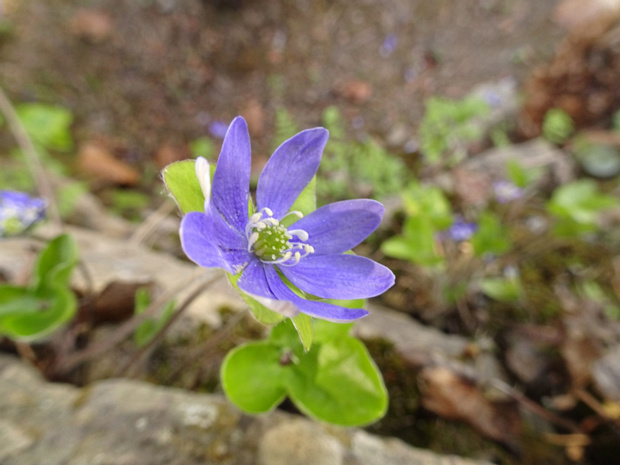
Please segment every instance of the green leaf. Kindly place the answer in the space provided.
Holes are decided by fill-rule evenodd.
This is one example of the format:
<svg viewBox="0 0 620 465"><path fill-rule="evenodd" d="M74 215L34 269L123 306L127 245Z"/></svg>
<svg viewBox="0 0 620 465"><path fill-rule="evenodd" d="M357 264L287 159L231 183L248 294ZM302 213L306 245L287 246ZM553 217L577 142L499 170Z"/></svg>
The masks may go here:
<svg viewBox="0 0 620 465"><path fill-rule="evenodd" d="M513 302L519 300L522 292L522 289L520 281L517 277L510 278L502 277L492 277L483 279L480 283L480 287L483 293L495 300L506 302Z"/></svg>
<svg viewBox="0 0 620 465"><path fill-rule="evenodd" d="M194 140L190 143L190 151L193 157L197 157L201 156L208 159L216 155L216 151L213 142L208 138L203 136L198 138Z"/></svg>
<svg viewBox="0 0 620 465"><path fill-rule="evenodd" d="M23 314L28 313L37 313L45 306L41 299L35 295L34 291L28 288L24 287L9 285L0 285L0 319L4 316L19 313Z"/></svg>
<svg viewBox="0 0 620 465"><path fill-rule="evenodd" d="M406 218L403 230L403 236L392 237L381 244L381 250L387 255L402 259L425 266L434 266L443 263L443 257L438 254L435 238L436 231L428 217L419 215Z"/></svg>
<svg viewBox="0 0 620 465"><path fill-rule="evenodd" d="M228 398L238 407L248 413L261 413L266 412L274 408L283 401L286 395L285 385L289 370L280 364L283 354L282 349L268 341L247 343L234 349L227 354L222 364L221 371L221 380L223 388Z"/></svg>
<svg viewBox="0 0 620 465"><path fill-rule="evenodd" d="M36 267L33 287L37 288L68 287L73 268L77 263L79 259L77 245L73 239L69 234L61 234L51 241L41 253Z"/></svg>
<svg viewBox="0 0 620 465"><path fill-rule="evenodd" d="M362 343L347 334L352 326L314 320L316 342L309 351L304 352L296 331L291 321L288 319L273 328L269 341L247 343L232 351L225 359L222 368L222 384L229 399L244 411L251 413L261 413L272 409L288 394L297 407L311 417L339 425L356 426L371 423L384 415L387 407L387 394L380 374Z"/></svg>
<svg viewBox="0 0 620 465"><path fill-rule="evenodd" d="M305 216L316 210L316 176L315 176L301 193L295 201L291 207L290 211L299 211ZM285 226L289 226L292 222L288 223L288 218L281 223ZM291 214L291 219L296 220Z"/></svg>
<svg viewBox="0 0 620 465"><path fill-rule="evenodd" d="M173 315L176 301L172 300L167 302L159 317L151 318L141 323L134 333L133 341L138 348L146 346L164 326ZM134 313L137 315L141 314L150 305L151 301L147 288L139 288L136 292L134 298Z"/></svg>
<svg viewBox="0 0 620 465"><path fill-rule="evenodd" d="M36 103L18 104L16 111L21 122L29 136L33 139L34 142L46 148L55 150L64 151L70 150L73 145L70 129L73 119L71 112L66 109L61 107Z"/></svg>
<svg viewBox="0 0 620 465"><path fill-rule="evenodd" d="M204 205L205 199L195 171L195 161L191 160L186 160L173 163L165 167L163 171L163 177L166 187L177 203L184 214L194 211L204 212ZM211 166L212 175L214 170L214 166Z"/></svg>
<svg viewBox="0 0 620 465"><path fill-rule="evenodd" d="M302 357L299 364L293 366L294 376L289 377L288 390L291 399L299 409L312 418L344 426L359 426L371 423L382 417L387 409L387 393L380 374L365 347L359 340L351 337L332 339L329 343L316 344L315 349Z"/></svg>
<svg viewBox="0 0 620 465"><path fill-rule="evenodd" d="M310 316L303 313L300 313L292 319L293 324L306 351L310 350L312 343L313 338L312 319Z"/></svg>
<svg viewBox="0 0 620 465"><path fill-rule="evenodd" d="M62 288L54 288L41 291L28 290L31 294L30 299L21 299L22 304L28 301L35 303L34 307L22 307L21 311L3 315L0 319L0 333L14 339L28 342L43 338L71 319L75 314L77 307L77 302L75 296L70 290Z"/></svg>
<svg viewBox="0 0 620 465"><path fill-rule="evenodd" d="M317 343L326 343L340 338L349 337L349 333L354 323L335 323L319 319L314 319L314 325L315 339ZM350 308L359 308L363 307L363 303L360 305L351 306ZM336 301L330 300L329 303L336 303ZM360 302L359 301L349 301L352 302Z"/></svg>
<svg viewBox="0 0 620 465"><path fill-rule="evenodd" d="M554 228L554 233L560 236L577 236L597 229L597 220L599 212L617 205L617 198L600 192L596 183L590 179L582 179L562 186L555 190L547 205L547 210L558 220Z"/></svg>
<svg viewBox="0 0 620 465"><path fill-rule="evenodd" d="M486 211L481 214L478 221L478 227L471 240L472 245L477 256L481 256L487 254L500 255L508 251L511 247L511 243L509 233L502 224L498 216L490 212Z"/></svg>
<svg viewBox="0 0 620 465"><path fill-rule="evenodd" d="M258 321L266 325L272 325L282 321L285 317L283 315L273 311L257 301L247 294L239 289L237 282L241 275L234 275L228 274L228 278L232 285L249 307L252 314Z"/></svg>

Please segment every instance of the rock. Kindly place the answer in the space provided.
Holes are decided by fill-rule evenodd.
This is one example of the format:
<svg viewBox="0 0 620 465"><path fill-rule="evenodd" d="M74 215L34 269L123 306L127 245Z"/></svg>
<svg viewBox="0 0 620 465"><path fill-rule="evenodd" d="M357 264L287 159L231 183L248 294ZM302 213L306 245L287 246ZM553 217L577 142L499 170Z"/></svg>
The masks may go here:
<svg viewBox="0 0 620 465"><path fill-rule="evenodd" d="M319 425L300 419L294 419L270 429L264 435L259 445L258 460L258 465L343 465L344 449L337 439L330 435Z"/></svg>
<svg viewBox="0 0 620 465"><path fill-rule="evenodd" d="M594 363L592 370L592 375L596 386L606 399L620 402L620 346L616 345L601 358Z"/></svg>
<svg viewBox="0 0 620 465"><path fill-rule="evenodd" d="M315 465L491 465L485 462L440 455L411 447L399 440L376 437L360 430L326 426L298 416L277 411L258 417L246 417L220 396L193 393L124 379L107 380L81 389L73 386L46 383L34 368L13 357L0 354L0 440L0 459L3 465L226 465Z"/></svg>
<svg viewBox="0 0 620 465"><path fill-rule="evenodd" d="M357 337L369 339L380 337L393 342L398 352L406 358L410 356L414 357L418 353L436 353L450 357L461 357L466 349L469 341L465 338L457 335L447 335L434 328L423 325L406 315L377 305L369 304L369 315L357 321L353 331Z"/></svg>
<svg viewBox="0 0 620 465"><path fill-rule="evenodd" d="M388 464L427 465L479 465L484 462L465 459L454 456L440 456L431 452L410 447L401 441L396 439L381 439L362 431L357 431L352 435L351 446L351 453L355 460L354 465L384 465Z"/></svg>
<svg viewBox="0 0 620 465"><path fill-rule="evenodd" d="M507 167L510 162L515 162L525 169L543 169L544 175L539 178L536 185L531 188L542 187L550 184L564 184L570 182L575 177L575 164L572 158L556 147L543 139L535 139L527 142L506 147L491 149L465 161L455 169L455 173L441 175L437 181L443 186L452 186L452 190L473 204L479 205L491 197L493 181L507 180ZM452 179L447 181L446 177Z"/></svg>

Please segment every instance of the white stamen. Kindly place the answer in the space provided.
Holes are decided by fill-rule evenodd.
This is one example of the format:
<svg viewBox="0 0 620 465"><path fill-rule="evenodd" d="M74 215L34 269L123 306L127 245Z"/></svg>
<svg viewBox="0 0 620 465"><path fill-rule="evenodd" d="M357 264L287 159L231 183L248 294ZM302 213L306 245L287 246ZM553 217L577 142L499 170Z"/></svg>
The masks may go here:
<svg viewBox="0 0 620 465"><path fill-rule="evenodd" d="M299 229L297 230L290 230L287 232L291 235L297 236L300 240L305 241L307 241L309 237L308 233L306 231Z"/></svg>
<svg viewBox="0 0 620 465"><path fill-rule="evenodd" d="M282 217L280 221L282 221L287 217L291 215L295 215L296 216L300 219L303 218L303 214L299 211L292 211L288 213L283 217Z"/></svg>
<svg viewBox="0 0 620 465"><path fill-rule="evenodd" d="M258 240L259 236L258 232L253 232L250 236L248 240L248 249L247 247L248 252L251 252L251 250L256 241Z"/></svg>
<svg viewBox="0 0 620 465"><path fill-rule="evenodd" d="M271 218L266 218L262 220L262 222L267 223L269 223L273 225L274 226L279 226L279 222L277 219L273 218L269 217Z"/></svg>
<svg viewBox="0 0 620 465"><path fill-rule="evenodd" d="M273 211L270 209L266 207L261 210L262 211L264 211L268 216L272 217L273 215Z"/></svg>
<svg viewBox="0 0 620 465"><path fill-rule="evenodd" d="M249 217L249 224L257 223L261 218L262 217L262 213L255 213Z"/></svg>
<svg viewBox="0 0 620 465"><path fill-rule="evenodd" d="M195 171L203 194L205 198L205 209L209 204L210 200L211 186L211 180L209 163L206 159L202 157L197 157L195 164Z"/></svg>

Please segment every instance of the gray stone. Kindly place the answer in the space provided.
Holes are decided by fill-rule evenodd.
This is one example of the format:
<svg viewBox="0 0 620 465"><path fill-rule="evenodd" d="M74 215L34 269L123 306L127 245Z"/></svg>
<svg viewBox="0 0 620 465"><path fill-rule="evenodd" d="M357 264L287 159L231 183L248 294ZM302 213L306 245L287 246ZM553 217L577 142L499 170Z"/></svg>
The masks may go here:
<svg viewBox="0 0 620 465"><path fill-rule="evenodd" d="M398 440L379 438L359 430L326 426L301 417L276 411L259 417L245 416L219 396L193 393L129 380L115 379L99 382L82 389L67 385L46 383L36 370L13 357L0 355L0 459L3 465L299 465L438 465L489 465L483 462L443 456L411 447Z"/></svg>
<svg viewBox="0 0 620 465"><path fill-rule="evenodd" d="M258 465L343 465L343 447L337 440L318 425L301 419L294 419L270 429L265 433L259 446L258 455Z"/></svg>
<svg viewBox="0 0 620 465"><path fill-rule="evenodd" d="M481 172L487 174L494 180L506 179L506 168L509 162L514 161L525 169L543 168L557 183L564 184L574 179L575 164L572 158L550 143L542 139L535 139L530 141L505 147L490 149L481 154L466 161L462 166L466 169L473 172Z"/></svg>
<svg viewBox="0 0 620 465"><path fill-rule="evenodd" d="M434 328L423 325L404 314L377 305L369 304L368 310L370 314L364 318L357 321L353 331L356 336L367 339L378 337L390 340L402 355L414 355L418 353L433 354L437 353L443 355L457 357L462 355L468 344L468 339L457 335L448 335Z"/></svg>
<svg viewBox="0 0 620 465"><path fill-rule="evenodd" d="M351 454L355 461L355 465L375 465L396 464L419 465L480 465L484 462L475 461L461 458L454 456L440 456L434 453L424 450L413 448L409 446L397 439L382 439L371 435L363 431L358 431L352 434L351 447Z"/></svg>
<svg viewBox="0 0 620 465"><path fill-rule="evenodd" d="M592 370L593 379L600 392L608 399L616 401L620 401L620 346L615 346L607 352L608 353L594 363Z"/></svg>

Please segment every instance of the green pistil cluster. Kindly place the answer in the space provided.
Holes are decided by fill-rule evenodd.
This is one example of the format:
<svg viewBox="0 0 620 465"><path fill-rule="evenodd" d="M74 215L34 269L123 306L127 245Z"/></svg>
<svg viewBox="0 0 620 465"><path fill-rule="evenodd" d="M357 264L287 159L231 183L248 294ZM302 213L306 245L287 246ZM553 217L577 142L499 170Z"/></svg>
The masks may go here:
<svg viewBox="0 0 620 465"><path fill-rule="evenodd" d="M264 229L254 231L258 236L253 246L255 254L261 259L265 261L275 261L283 257L285 252L292 247L288 240L290 237L286 228L280 225L267 224Z"/></svg>

